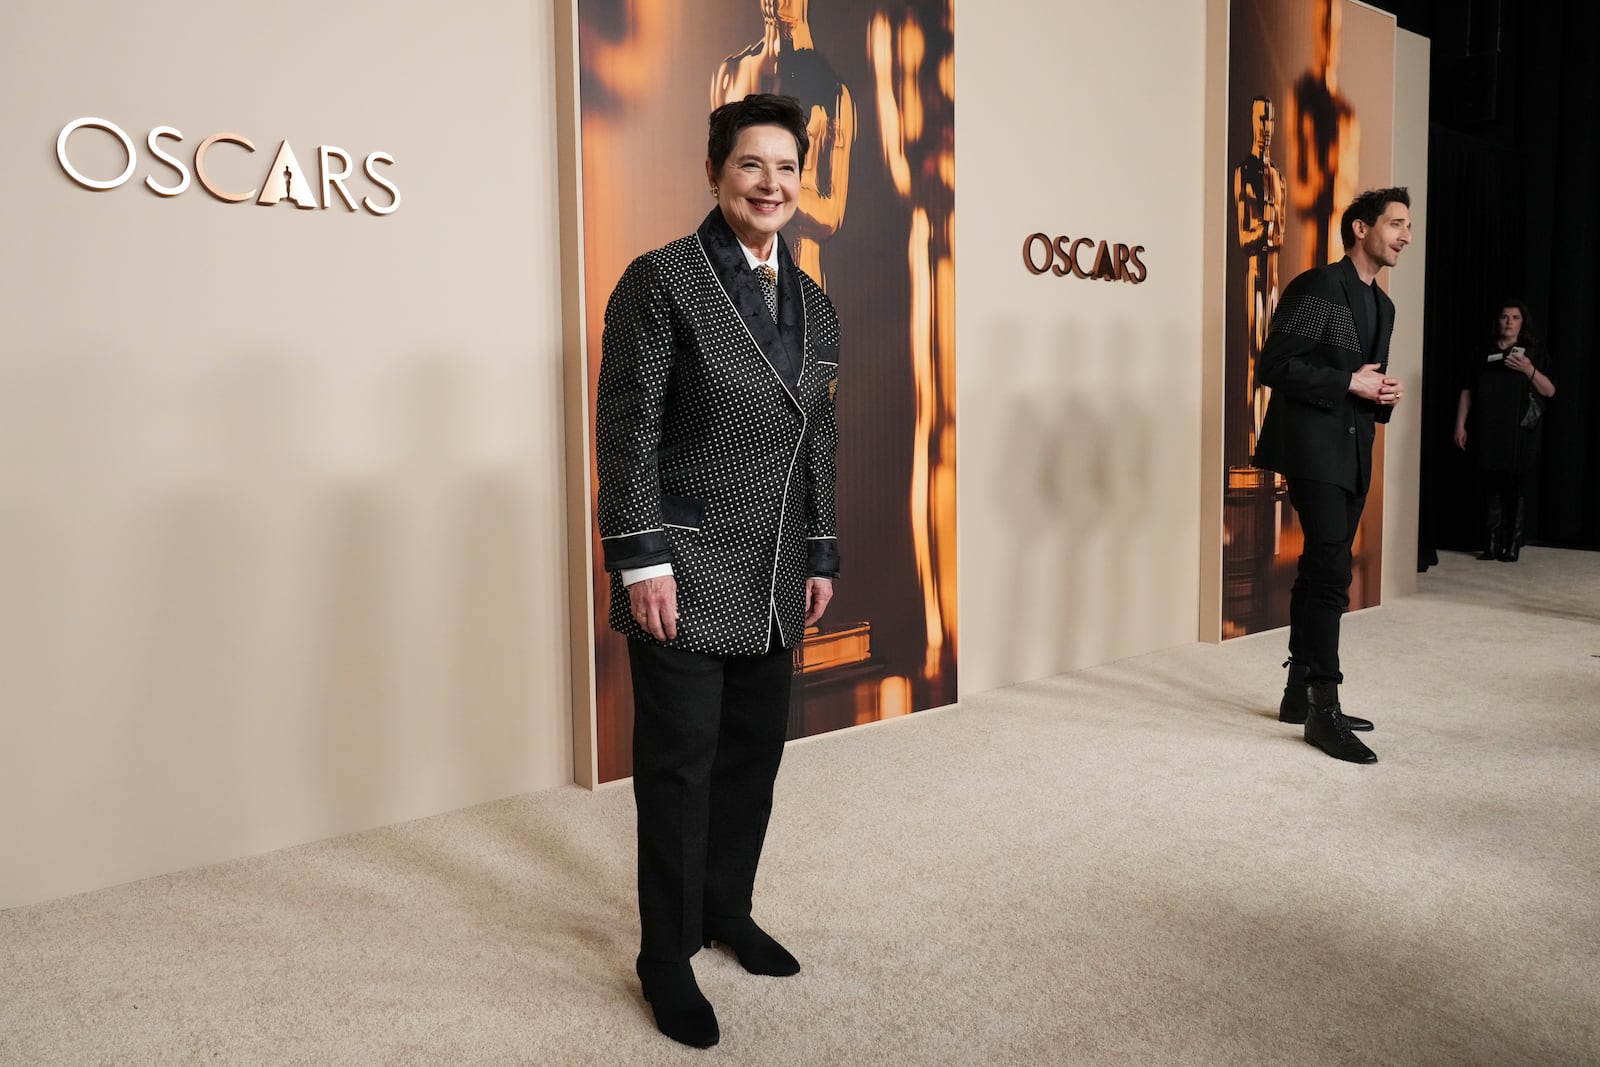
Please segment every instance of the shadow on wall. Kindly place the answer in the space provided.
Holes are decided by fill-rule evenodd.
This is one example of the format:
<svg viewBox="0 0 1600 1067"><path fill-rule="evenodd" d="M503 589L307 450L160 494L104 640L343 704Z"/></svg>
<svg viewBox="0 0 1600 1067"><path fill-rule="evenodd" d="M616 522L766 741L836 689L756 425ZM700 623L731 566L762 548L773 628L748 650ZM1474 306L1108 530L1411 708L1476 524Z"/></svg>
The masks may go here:
<svg viewBox="0 0 1600 1067"><path fill-rule="evenodd" d="M1014 322L994 327L981 362L993 387L964 402L965 424L1002 427L1000 443L988 451L982 494L966 494L962 507L983 507L1005 517L1004 570L993 588L970 582L965 596L997 600L999 675L1009 682L1048 675L1168 645L1193 636L1192 608L1193 588L1176 586L1196 551L1187 518L1193 509L1193 463L1188 453L1162 457L1185 410L1179 389L1163 376L1164 354L1142 350L1133 328L1116 322L1100 336L1078 324L1063 324L1047 344L1034 341Z"/></svg>
<svg viewBox="0 0 1600 1067"><path fill-rule="evenodd" d="M449 356L427 356L413 360L395 386L386 450L398 463L389 485L351 478L329 498L310 538L308 563L323 573L304 623L315 633L314 702L320 710L321 793L327 809L352 816L376 798L398 799L415 786L419 769L444 783L479 776L489 781L516 782L535 757L533 719L551 709L534 674L538 648L566 655L561 635L536 632L530 584L553 592L558 552L542 551L528 512L537 505L514 472L482 469L467 452L474 399Z"/></svg>
<svg viewBox="0 0 1600 1067"><path fill-rule="evenodd" d="M29 633L7 670L30 709L19 734L36 767L76 767L89 792L52 816L113 839L106 877L133 877L196 862L196 842L215 859L505 796L570 773L559 469L538 454L556 434L531 425L518 398L559 392L532 359L450 352L373 355L238 350L136 364L109 353L60 352L6 358L2 385L21 417L6 420L5 452L20 474L0 534L0 576L18 578L0 611L0 634ZM59 774L13 782L18 798L62 792ZM25 823L18 827L33 852L59 848Z"/></svg>

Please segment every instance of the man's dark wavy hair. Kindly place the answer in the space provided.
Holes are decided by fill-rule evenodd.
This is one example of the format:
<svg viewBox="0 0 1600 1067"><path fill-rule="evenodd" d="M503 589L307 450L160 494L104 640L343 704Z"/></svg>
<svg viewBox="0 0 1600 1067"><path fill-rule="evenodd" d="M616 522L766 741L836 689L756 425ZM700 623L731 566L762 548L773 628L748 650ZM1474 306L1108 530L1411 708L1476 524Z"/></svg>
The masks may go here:
<svg viewBox="0 0 1600 1067"><path fill-rule="evenodd" d="M1345 210L1341 219L1341 235L1345 249L1353 248L1356 240L1352 225L1358 219L1369 227L1373 227L1391 202L1398 202L1409 208L1410 199L1407 187L1390 187L1365 191L1356 197Z"/></svg>

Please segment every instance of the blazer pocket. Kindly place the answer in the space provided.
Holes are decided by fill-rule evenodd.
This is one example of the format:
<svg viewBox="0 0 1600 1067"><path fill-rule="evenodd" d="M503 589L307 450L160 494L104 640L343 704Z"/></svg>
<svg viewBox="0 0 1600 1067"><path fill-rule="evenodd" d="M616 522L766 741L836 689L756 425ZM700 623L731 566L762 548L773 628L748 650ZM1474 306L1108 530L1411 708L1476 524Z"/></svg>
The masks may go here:
<svg viewBox="0 0 1600 1067"><path fill-rule="evenodd" d="M663 494L661 500L662 525L698 532L702 526L704 515L704 506L702 502L693 498Z"/></svg>

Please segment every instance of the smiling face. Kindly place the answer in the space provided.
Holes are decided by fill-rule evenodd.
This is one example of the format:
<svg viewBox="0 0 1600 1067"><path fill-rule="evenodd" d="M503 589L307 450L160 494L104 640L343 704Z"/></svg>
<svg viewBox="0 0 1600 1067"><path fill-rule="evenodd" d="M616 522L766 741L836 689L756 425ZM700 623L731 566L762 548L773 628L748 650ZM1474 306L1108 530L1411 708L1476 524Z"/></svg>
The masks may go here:
<svg viewBox="0 0 1600 1067"><path fill-rule="evenodd" d="M1369 226L1357 218L1353 224L1357 241L1351 254L1363 256L1376 268L1395 266L1401 252L1411 241L1411 225L1408 207L1397 201L1390 201L1374 225Z"/></svg>
<svg viewBox="0 0 1600 1067"><path fill-rule="evenodd" d="M726 220L742 244L762 259L770 255L773 237L793 216L797 208L800 188L800 163L795 137L781 126L757 125L742 130L720 171L707 159L706 166L707 177L717 192L719 205Z"/></svg>

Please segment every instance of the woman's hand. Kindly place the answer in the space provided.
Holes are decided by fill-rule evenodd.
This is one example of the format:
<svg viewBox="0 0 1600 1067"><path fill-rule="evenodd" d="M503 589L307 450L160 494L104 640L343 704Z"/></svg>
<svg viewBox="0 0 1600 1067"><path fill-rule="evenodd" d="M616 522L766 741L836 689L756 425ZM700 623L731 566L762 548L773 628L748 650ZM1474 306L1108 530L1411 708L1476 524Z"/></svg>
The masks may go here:
<svg viewBox="0 0 1600 1067"><path fill-rule="evenodd" d="M1465 427L1458 425L1455 429L1453 435L1453 442L1458 449L1465 450L1467 441L1467 432Z"/></svg>
<svg viewBox="0 0 1600 1067"><path fill-rule="evenodd" d="M833 582L826 578L813 577L806 580L806 605L805 626L812 626L822 617L833 594Z"/></svg>
<svg viewBox="0 0 1600 1067"><path fill-rule="evenodd" d="M1514 352L1507 356L1505 364L1508 368L1523 374L1531 379L1535 372L1534 365L1525 353Z"/></svg>
<svg viewBox="0 0 1600 1067"><path fill-rule="evenodd" d="M657 640L664 641L675 639L677 631L678 611L675 576L663 575L638 582L628 587L631 614L644 630Z"/></svg>

